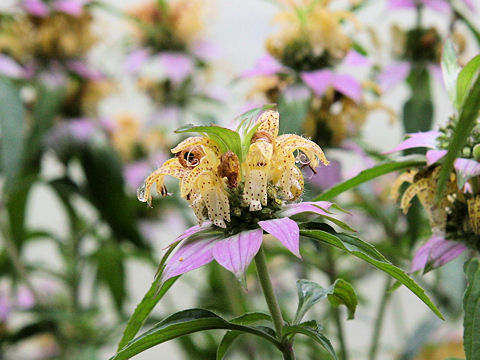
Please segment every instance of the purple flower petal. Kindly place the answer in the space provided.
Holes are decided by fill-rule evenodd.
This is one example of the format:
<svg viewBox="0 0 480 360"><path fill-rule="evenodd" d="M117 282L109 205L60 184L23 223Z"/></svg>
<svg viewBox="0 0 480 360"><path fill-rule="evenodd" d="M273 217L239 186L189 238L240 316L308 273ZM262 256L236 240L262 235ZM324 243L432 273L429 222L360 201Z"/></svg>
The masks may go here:
<svg viewBox="0 0 480 360"><path fill-rule="evenodd" d="M63 12L72 16L78 17L78 16L82 15L84 5L90 1L88 0L56 0L54 4L55 11L56 10L60 12Z"/></svg>
<svg viewBox="0 0 480 360"><path fill-rule="evenodd" d="M405 80L408 75L410 71L411 65L407 62L401 62L393 64L384 67L377 77L377 80L381 89L384 91L386 91L396 85Z"/></svg>
<svg viewBox="0 0 480 360"><path fill-rule="evenodd" d="M470 178L480 175L480 163L475 160L471 159L457 158L454 163L454 167L457 173L457 186L461 189Z"/></svg>
<svg viewBox="0 0 480 360"><path fill-rule="evenodd" d="M334 74L332 80L332 86L338 91L349 97L353 100L358 103L361 101L362 95L362 88L360 83L352 76L345 74Z"/></svg>
<svg viewBox="0 0 480 360"><path fill-rule="evenodd" d="M127 164L124 169L124 177L127 185L130 189L135 190L143 183L144 179L148 176L151 171L152 167L149 161L138 161L133 163Z"/></svg>
<svg viewBox="0 0 480 360"><path fill-rule="evenodd" d="M11 304L9 298L3 294L1 295L0 296L0 322L6 322L11 311Z"/></svg>
<svg viewBox="0 0 480 360"><path fill-rule="evenodd" d="M475 6L473 2L473 0L463 0L463 2L471 9L469 10L475 11Z"/></svg>
<svg viewBox="0 0 480 360"><path fill-rule="evenodd" d="M299 250L299 228L296 222L292 220L287 217L283 218L275 219L263 221L258 222L259 226L268 233L272 235L278 239L283 245L297 257L301 258Z"/></svg>
<svg viewBox="0 0 480 360"><path fill-rule="evenodd" d="M186 79L193 71L194 65L192 58L184 54L180 53L169 52L167 53L162 53L158 58L165 71L166 75L168 79L175 83L180 83Z"/></svg>
<svg viewBox="0 0 480 360"><path fill-rule="evenodd" d="M41 0L24 0L22 3L22 7L25 11L34 16L41 17L46 17L49 13L49 9L47 5Z"/></svg>
<svg viewBox="0 0 480 360"><path fill-rule="evenodd" d="M150 56L150 53L148 49L137 49L128 55L124 66L127 73L135 73L146 63Z"/></svg>
<svg viewBox="0 0 480 360"><path fill-rule="evenodd" d="M167 246L167 247L173 244L188 238L189 237L199 232L204 230L209 227L210 227L211 223L210 221L207 221L203 223L202 224L191 227L186 230L179 236Z"/></svg>
<svg viewBox="0 0 480 360"><path fill-rule="evenodd" d="M369 156L363 148L353 141L348 140L344 142L343 141L341 148L349 150L360 156L366 167L371 167L375 165L375 161ZM364 167L361 169L364 170Z"/></svg>
<svg viewBox="0 0 480 360"><path fill-rule="evenodd" d="M349 97L353 100L357 102L361 101L362 91L360 83L352 76L344 74L335 74L329 70L317 70L319 71L305 72L300 75L305 84L309 86L313 90L316 95L321 97L329 87L333 87L338 91Z"/></svg>
<svg viewBox="0 0 480 360"><path fill-rule="evenodd" d="M330 163L328 166L321 164L316 169L317 173L316 174L308 168L305 171L307 172L306 176L309 181L315 186L321 189L327 189L339 183L342 179L342 169L340 161L334 159L330 159ZM310 176L307 175L310 174Z"/></svg>
<svg viewBox="0 0 480 360"><path fill-rule="evenodd" d="M214 238L209 238L207 239L199 239L192 241L183 243L171 258L167 262L162 277L164 281L168 279L185 273L196 269L209 263L214 259L213 257L212 250L218 239Z"/></svg>
<svg viewBox="0 0 480 360"><path fill-rule="evenodd" d="M304 83L312 89L317 96L322 97L327 89L331 85L333 77L333 73L329 70L320 70L316 71L310 72L305 72L300 75Z"/></svg>
<svg viewBox="0 0 480 360"><path fill-rule="evenodd" d="M252 77L259 76L269 76L274 75L279 72L285 71L284 66L279 63L276 59L269 55L265 55L256 62L255 66L251 69L244 72L239 76L242 78Z"/></svg>
<svg viewBox="0 0 480 360"><path fill-rule="evenodd" d="M430 131L407 134L408 138L402 142L397 146L393 149L383 154L387 154L413 148L422 147L430 148L435 149L437 140L436 140L440 133L439 131L432 130Z"/></svg>
<svg viewBox="0 0 480 360"><path fill-rule="evenodd" d="M216 45L213 43L209 41L202 40L194 43L192 50L192 53L199 58L207 61L211 61L216 59L220 56L221 52L220 48Z"/></svg>
<svg viewBox="0 0 480 360"><path fill-rule="evenodd" d="M444 0L422 0L422 1L424 5L432 10L442 13L446 14L450 12L451 8L448 2Z"/></svg>
<svg viewBox="0 0 480 360"><path fill-rule="evenodd" d="M387 8L391 10L402 8L414 8L415 6L415 1L413 0L388 0L387 4Z"/></svg>
<svg viewBox="0 0 480 360"><path fill-rule="evenodd" d="M441 66L437 64L430 64L428 67L429 70L435 80L442 84L442 86L446 86L445 85L443 78L443 75Z"/></svg>
<svg viewBox="0 0 480 360"><path fill-rule="evenodd" d="M69 61L67 64L67 68L78 75L85 79L89 79L95 81L96 81L100 80L104 78L103 74L99 71L91 68L84 62L79 60L72 60L74 61Z"/></svg>
<svg viewBox="0 0 480 360"><path fill-rule="evenodd" d="M241 277L252 260L257 253L262 243L263 235L263 231L259 229L249 231L245 231L222 240L217 241L213 249L213 256L218 263L225 268L233 273L237 278Z"/></svg>
<svg viewBox="0 0 480 360"><path fill-rule="evenodd" d="M346 56L343 61L343 64L349 66L370 66L372 65L372 61L368 58L365 56L354 50L350 50Z"/></svg>
<svg viewBox="0 0 480 360"><path fill-rule="evenodd" d="M24 287L20 287L17 293L17 304L20 308L24 309L28 309L32 308L35 304L35 300L32 293L31 292L28 288Z"/></svg>
<svg viewBox="0 0 480 360"><path fill-rule="evenodd" d="M25 71L15 60L8 56L3 54L0 54L0 74L8 77L15 78L24 78L26 74Z"/></svg>
<svg viewBox="0 0 480 360"><path fill-rule="evenodd" d="M287 205L286 209L281 212L281 216L289 217L300 213L307 212L312 212L321 215L330 215L326 212L332 205L332 203L325 201L318 201L316 202L303 202L296 204Z"/></svg>
<svg viewBox="0 0 480 360"><path fill-rule="evenodd" d="M69 122L68 126L70 134L75 140L80 142L84 142L89 140L93 134L95 130L95 123L90 119L86 118L84 119L76 119Z"/></svg>
<svg viewBox="0 0 480 360"><path fill-rule="evenodd" d="M426 152L427 165L429 166L435 163L445 156L447 152L447 150L430 150Z"/></svg>
<svg viewBox="0 0 480 360"><path fill-rule="evenodd" d="M411 273L424 269L429 264L435 268L445 264L457 257L467 249L464 244L458 242L445 240L443 236L433 235L427 242L418 249L412 261L411 268Z"/></svg>

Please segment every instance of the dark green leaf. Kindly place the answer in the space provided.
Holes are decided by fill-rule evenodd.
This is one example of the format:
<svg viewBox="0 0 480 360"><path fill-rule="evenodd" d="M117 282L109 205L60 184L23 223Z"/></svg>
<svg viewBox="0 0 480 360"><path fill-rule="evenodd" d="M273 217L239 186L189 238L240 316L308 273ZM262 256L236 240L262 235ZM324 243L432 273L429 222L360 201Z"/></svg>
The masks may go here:
<svg viewBox="0 0 480 360"><path fill-rule="evenodd" d="M300 234L309 238L318 240L347 252L367 262L388 274L399 281L409 289L433 311L439 318L443 319L442 314L432 302L421 287L402 270L392 264L371 245L353 236L344 234L338 234L334 235L328 232L320 230L301 230Z"/></svg>
<svg viewBox="0 0 480 360"><path fill-rule="evenodd" d="M464 347L466 358L466 360L480 360L480 293L480 261L477 259L472 259L465 264L464 269L466 276L467 276L468 286L465 292L463 303L464 313Z"/></svg>
<svg viewBox="0 0 480 360"><path fill-rule="evenodd" d="M351 284L346 281L342 279L337 279L333 285L328 288L328 299L333 306L337 307L341 305L345 305L348 310L348 319L350 320L354 318L355 313L358 302L356 294Z"/></svg>
<svg viewBox="0 0 480 360"><path fill-rule="evenodd" d="M5 186L7 192L15 185L17 178L21 171L22 167L22 160L24 148L24 140L25 114L24 108L20 96L19 91L10 80L4 78L0 78L0 123L1 147L0 152L1 156L0 160L1 170L6 179Z"/></svg>
<svg viewBox="0 0 480 360"><path fill-rule="evenodd" d="M480 68L480 55L478 55L468 62L458 75L458 78L456 84L456 97L455 104L456 108L461 108L464 104L466 98L472 85L472 83L475 79L477 75Z"/></svg>
<svg viewBox="0 0 480 360"><path fill-rule="evenodd" d="M413 159L395 162L389 162L377 165L361 172L356 176L346 181L336 185L314 199L313 201L326 200L330 200L344 192L353 188L361 184L391 172L402 170L413 167L417 167L425 165L425 160Z"/></svg>
<svg viewBox="0 0 480 360"><path fill-rule="evenodd" d="M444 158L442 167L439 176L437 188L437 198L440 198L443 194L446 185L452 171L454 162L463 147L466 140L475 126L480 107L480 76L477 76L474 83L471 87L469 92L464 101L454 133L453 137L450 142L447 154Z"/></svg>
<svg viewBox="0 0 480 360"><path fill-rule="evenodd" d="M223 360L229 349L232 346L235 341L242 333L237 331L228 331L223 337L218 347L217 351L216 360Z"/></svg>
<svg viewBox="0 0 480 360"><path fill-rule="evenodd" d="M264 313L256 312L249 312L251 313L246 313L230 320L231 323L242 325L247 325L254 324L260 322L272 322L272 319L270 315Z"/></svg>
<svg viewBox="0 0 480 360"><path fill-rule="evenodd" d="M240 135L236 132L232 130L215 125L205 126L199 126L187 125L175 131L177 133L199 133L208 135L211 139L217 143L223 153L230 151L234 152L238 157L241 163L243 161Z"/></svg>
<svg viewBox="0 0 480 360"><path fill-rule="evenodd" d="M260 327L247 326L230 323L212 312L201 309L189 309L174 314L157 324L150 330L131 341L111 358L111 360L121 360L128 359L143 351L161 343L186 335L201 331L217 329L232 330L249 333L263 338L269 341L281 350L281 345L277 339Z"/></svg>
<svg viewBox="0 0 480 360"><path fill-rule="evenodd" d="M298 333L305 335L309 337L322 346L334 359L338 359L335 351L331 343L328 338L323 335L318 328L318 326L312 326L313 322L307 322L307 323L295 325L288 326L284 326L282 336L294 335Z"/></svg>

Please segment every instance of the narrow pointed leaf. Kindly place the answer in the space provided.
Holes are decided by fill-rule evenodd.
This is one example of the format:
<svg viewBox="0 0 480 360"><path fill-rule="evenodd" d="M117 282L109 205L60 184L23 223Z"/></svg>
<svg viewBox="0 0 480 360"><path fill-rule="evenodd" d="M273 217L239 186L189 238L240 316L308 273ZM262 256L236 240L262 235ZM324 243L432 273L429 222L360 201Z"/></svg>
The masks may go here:
<svg viewBox="0 0 480 360"><path fill-rule="evenodd" d="M304 324L286 326L283 328L283 332L282 334L284 337L289 335L302 334L309 337L322 346L330 354L333 359L338 360L336 353L329 339L324 335L319 330L318 326L314 327L312 322L308 322Z"/></svg>
<svg viewBox="0 0 480 360"><path fill-rule="evenodd" d="M425 165L425 160L419 159L416 157L408 160L392 162L383 163L363 171L356 176L346 181L336 185L314 199L312 201L326 200L330 200L344 192L364 183L381 176L393 172L403 170L408 168L421 166Z"/></svg>
<svg viewBox="0 0 480 360"><path fill-rule="evenodd" d="M457 56L452 42L449 38L444 43L441 64L443 77L446 89L451 102L454 104L456 103L457 83L457 78L459 73L461 69L457 62Z"/></svg>
<svg viewBox="0 0 480 360"><path fill-rule="evenodd" d="M458 78L456 84L456 100L455 104L458 109L463 105L474 80L480 68L480 55L478 55L468 62L458 75Z"/></svg>
<svg viewBox="0 0 480 360"><path fill-rule="evenodd" d="M317 240L338 248L351 254L367 262L388 274L403 284L410 290L432 310L439 318L444 319L442 314L425 293L423 289L411 278L402 270L392 264L371 245L353 236L344 234L334 234L321 230L301 230L300 234L306 237Z"/></svg>
<svg viewBox="0 0 480 360"><path fill-rule="evenodd" d="M174 314L162 321L146 332L131 341L119 351L109 360L123 360L128 359L152 347L170 340L186 335L202 331L218 329L239 331L256 335L269 341L281 350L281 344L270 332L266 331L261 327L238 325L227 321L212 312L201 309L189 309Z"/></svg>
<svg viewBox="0 0 480 360"><path fill-rule="evenodd" d="M467 276L468 286L465 293L463 302L464 312L464 347L466 358L466 360L480 360L480 276L480 261L477 259L473 259L465 264L464 269L466 276Z"/></svg>

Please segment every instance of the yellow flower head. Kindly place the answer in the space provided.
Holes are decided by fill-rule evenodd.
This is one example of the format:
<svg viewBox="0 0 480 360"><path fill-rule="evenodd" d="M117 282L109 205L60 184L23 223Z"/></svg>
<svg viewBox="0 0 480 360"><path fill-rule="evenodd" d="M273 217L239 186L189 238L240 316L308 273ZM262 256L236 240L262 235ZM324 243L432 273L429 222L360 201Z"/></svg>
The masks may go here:
<svg viewBox="0 0 480 360"><path fill-rule="evenodd" d="M332 10L328 8L329 1L310 0L298 2L289 1L287 10L279 13L274 19L276 23L280 24L280 31L267 39L267 49L271 55L282 61L286 65L298 70L310 70L335 64L343 59L351 47L351 40L344 30L342 23L345 19L351 21L358 30L361 26L353 15L347 11ZM313 67L310 69L305 67L306 62Z"/></svg>
<svg viewBox="0 0 480 360"><path fill-rule="evenodd" d="M177 132L200 132L202 136L189 137L171 150L175 157L169 160L149 176L138 192L139 200L146 202L150 205L152 200L151 189L155 183L158 194L164 196L168 194L164 184L164 176L169 175L179 179L181 196L188 201L200 223L208 219L215 225L225 229L233 214L237 216L244 212L255 212L268 211L284 202L297 200L303 194L303 176L300 167L308 166L314 169L321 163L328 165L328 161L320 147L313 142L297 135L287 134L279 136L279 113L273 110L248 112L237 132L216 126L191 127Z"/></svg>

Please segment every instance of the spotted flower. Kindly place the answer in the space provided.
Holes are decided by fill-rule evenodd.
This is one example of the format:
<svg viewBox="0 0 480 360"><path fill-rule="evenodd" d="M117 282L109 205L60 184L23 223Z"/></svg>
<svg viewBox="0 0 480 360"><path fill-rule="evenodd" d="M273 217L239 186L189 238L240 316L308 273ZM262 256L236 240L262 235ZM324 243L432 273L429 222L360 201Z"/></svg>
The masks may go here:
<svg viewBox="0 0 480 360"><path fill-rule="evenodd" d="M188 130L202 133L202 135L188 138L171 150L176 155L150 175L138 192L139 200L152 204L151 188L155 184L158 193L164 196L169 194L164 184L164 176L169 175L180 179L180 195L188 201L200 224L185 231L174 243L181 242L179 249L169 260L163 275L165 279L176 276L197 268L214 260L237 276L241 276L257 252L263 240L264 231L276 238L294 254L299 257L299 226L289 217L304 212L311 212L326 216L331 203L325 202L309 202L297 203L303 192L303 176L300 168L307 166L314 169L321 163L327 166L328 162L319 146L309 140L297 135L278 135L279 123L278 111L266 110L243 121L236 132L216 126L206 127L195 127Z"/></svg>

